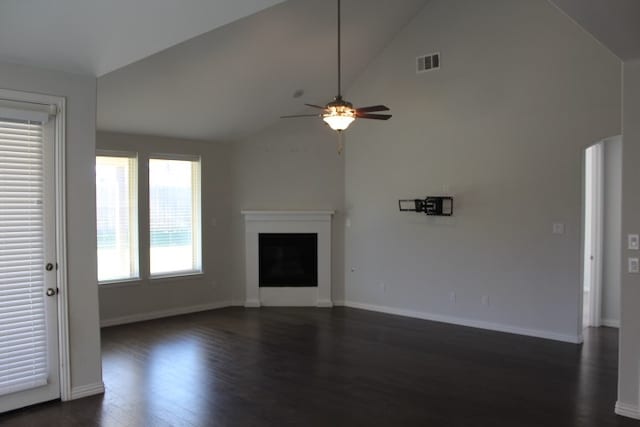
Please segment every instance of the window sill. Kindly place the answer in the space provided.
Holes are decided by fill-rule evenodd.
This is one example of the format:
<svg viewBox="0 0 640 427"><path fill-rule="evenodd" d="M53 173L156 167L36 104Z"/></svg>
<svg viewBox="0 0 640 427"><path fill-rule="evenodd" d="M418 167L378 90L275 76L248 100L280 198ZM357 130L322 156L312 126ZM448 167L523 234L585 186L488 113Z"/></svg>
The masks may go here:
<svg viewBox="0 0 640 427"><path fill-rule="evenodd" d="M177 279L184 279L189 280L196 279L204 277L204 271L186 271L184 272L178 272L162 274L154 275L149 276L149 282L155 282L159 283L176 280Z"/></svg>
<svg viewBox="0 0 640 427"><path fill-rule="evenodd" d="M98 288L111 288L128 287L139 286L142 280L139 276L135 278L123 279L117 279L105 281L98 281Z"/></svg>

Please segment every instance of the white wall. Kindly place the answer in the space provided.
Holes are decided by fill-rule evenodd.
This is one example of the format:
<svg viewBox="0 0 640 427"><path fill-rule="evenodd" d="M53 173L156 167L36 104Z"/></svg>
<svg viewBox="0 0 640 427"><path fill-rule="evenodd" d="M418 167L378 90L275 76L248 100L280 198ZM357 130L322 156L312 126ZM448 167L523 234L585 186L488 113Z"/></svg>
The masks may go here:
<svg viewBox="0 0 640 427"><path fill-rule="evenodd" d="M351 224L346 233L346 300L352 303L436 318L566 340L578 339L581 286L581 233L583 150L597 141L620 133L621 62L551 5L542 0L432 0L368 68L348 93L348 99L360 106L383 102L392 108L394 118L384 123L359 121L349 130L346 153L346 205ZM420 214L398 212L397 200L450 192L454 195L454 217L447 219L428 218ZM442 70L419 75L415 74L415 56L441 51ZM565 223L564 235L551 234L553 222ZM482 304L482 296L489 296L489 305ZM457 293L455 303L450 300L451 292Z"/></svg>
<svg viewBox="0 0 640 427"><path fill-rule="evenodd" d="M244 240L244 223L240 211L244 209L265 210L335 210L332 227L332 297L334 301L344 299L343 268L344 252L343 222L344 200L344 158L336 153L336 135L318 119L284 119L272 127L244 141L232 144L231 180L233 237L232 244L233 261L231 280L234 285L233 297L236 304L244 304L245 294Z"/></svg>
<svg viewBox="0 0 640 427"><path fill-rule="evenodd" d="M621 136L604 141L604 165L603 248L602 317L603 324L607 326L619 326L620 318L620 272L621 258L620 254L621 242L622 179L622 141Z"/></svg>
<svg viewBox="0 0 640 427"><path fill-rule="evenodd" d="M95 145L96 82L94 77L69 74L10 64L0 64L0 88L67 97L66 154L67 233L68 289L71 374L72 389L81 387L98 389L102 383L96 271L95 188L94 179Z"/></svg>
<svg viewBox="0 0 640 427"><path fill-rule="evenodd" d="M201 309L231 304L231 285L228 278L230 217L229 150L226 144L126 134L99 132L97 136L97 149L137 152L139 161L139 245L141 257L141 279L131 282L99 285L101 324L108 325ZM149 244L148 237L148 192L146 163L150 153L190 154L201 155L203 274L190 277L165 278L149 280L147 273Z"/></svg>
<svg viewBox="0 0 640 427"><path fill-rule="evenodd" d="M640 369L640 311L638 307L640 303L640 275L627 273L627 258L640 256L637 251L629 251L626 247L626 236L631 233L640 233L640 193L637 186L640 181L640 170L637 165L640 161L640 95L640 61L632 61L624 64L623 107L623 142L624 146L623 167L622 249L620 349L618 411L640 418Z"/></svg>

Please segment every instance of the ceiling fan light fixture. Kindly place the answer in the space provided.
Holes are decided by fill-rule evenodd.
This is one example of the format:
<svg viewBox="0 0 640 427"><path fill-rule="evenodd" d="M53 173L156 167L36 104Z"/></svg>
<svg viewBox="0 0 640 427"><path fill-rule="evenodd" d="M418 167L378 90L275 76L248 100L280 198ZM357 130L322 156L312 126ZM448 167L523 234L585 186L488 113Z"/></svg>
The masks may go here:
<svg viewBox="0 0 640 427"><path fill-rule="evenodd" d="M344 106L332 106L328 107L326 112L322 116L323 119L333 130L340 131L346 130L349 126L356 118L356 114L355 109L348 106Z"/></svg>
<svg viewBox="0 0 640 427"><path fill-rule="evenodd" d="M322 111L320 114L304 114L281 116L281 118L316 117L320 117L330 128L338 133L338 153L342 152L342 131L346 130L355 119L388 120L392 117L390 114L371 114L383 111L389 111L389 108L384 105L374 105L358 108L354 108L353 104L344 100L341 94L341 63L341 0L337 0L337 86L338 92L333 101L323 106L314 104L305 103L305 105Z"/></svg>

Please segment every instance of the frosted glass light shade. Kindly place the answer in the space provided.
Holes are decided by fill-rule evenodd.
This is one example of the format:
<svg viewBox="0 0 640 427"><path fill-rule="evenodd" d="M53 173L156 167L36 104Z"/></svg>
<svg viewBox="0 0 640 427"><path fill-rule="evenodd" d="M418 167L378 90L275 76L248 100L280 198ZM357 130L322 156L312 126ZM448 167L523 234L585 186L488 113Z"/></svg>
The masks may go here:
<svg viewBox="0 0 640 427"><path fill-rule="evenodd" d="M333 130L340 131L347 129L349 126L356 118L348 116L342 116L337 115L333 116L327 116L322 118Z"/></svg>
<svg viewBox="0 0 640 427"><path fill-rule="evenodd" d="M340 105L330 107L329 111L323 114L323 120L334 130L339 131L346 130L349 126L356 118L355 110L347 106Z"/></svg>

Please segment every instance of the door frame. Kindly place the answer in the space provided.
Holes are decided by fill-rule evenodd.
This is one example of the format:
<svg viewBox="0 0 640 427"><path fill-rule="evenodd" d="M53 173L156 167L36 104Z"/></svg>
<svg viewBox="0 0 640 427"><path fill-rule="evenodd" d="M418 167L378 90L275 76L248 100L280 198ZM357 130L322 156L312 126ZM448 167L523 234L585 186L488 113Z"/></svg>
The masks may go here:
<svg viewBox="0 0 640 427"><path fill-rule="evenodd" d="M582 258L582 270L580 286L581 291L580 318L581 331L587 325L583 324L583 313L585 303L589 308L589 327L600 327L602 323L601 308L602 303L603 265L604 202L604 145L607 138L584 149L583 187L582 238L583 245ZM593 167L592 174L593 182L592 201L591 206L587 206L587 173L588 149L593 149ZM589 265L591 278L588 300L584 302L584 284L586 273L586 262L587 252L591 252L593 259ZM586 239L586 227L590 225L586 223L587 209L592 209L591 247L588 247Z"/></svg>
<svg viewBox="0 0 640 427"><path fill-rule="evenodd" d="M67 244L66 219L66 97L4 89L0 89L0 99L43 105L48 105L51 113L55 115L54 149L55 199L55 225L57 274L58 300L58 335L60 396L62 401L71 400L72 396L71 389L71 377L69 347L68 285L67 274Z"/></svg>

